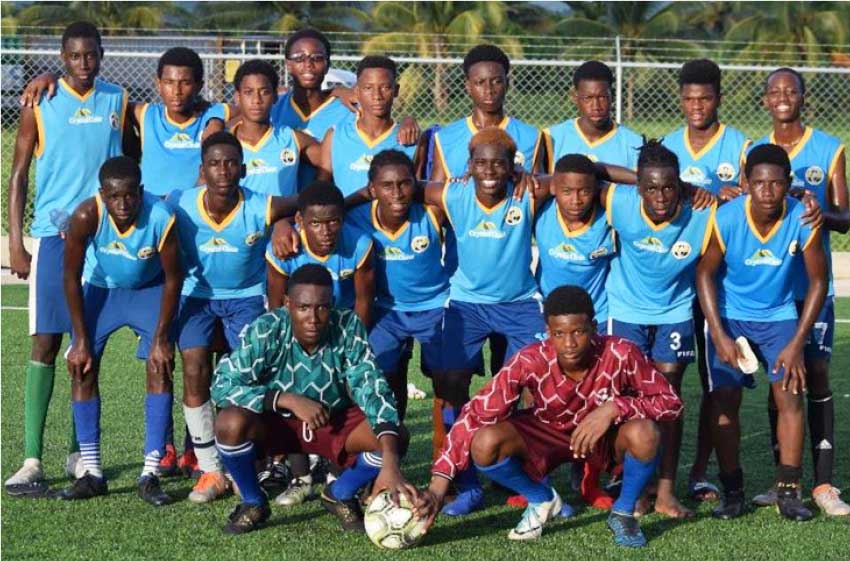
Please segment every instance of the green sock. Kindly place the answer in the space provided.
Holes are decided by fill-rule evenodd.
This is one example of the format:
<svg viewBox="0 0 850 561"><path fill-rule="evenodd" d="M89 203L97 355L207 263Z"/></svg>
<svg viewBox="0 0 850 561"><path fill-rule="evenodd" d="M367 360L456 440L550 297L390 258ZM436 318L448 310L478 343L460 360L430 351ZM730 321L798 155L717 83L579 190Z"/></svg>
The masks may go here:
<svg viewBox="0 0 850 561"><path fill-rule="evenodd" d="M43 437L49 403L52 395L54 382L55 366L30 360L26 369L25 394L25 457L41 459L43 448Z"/></svg>

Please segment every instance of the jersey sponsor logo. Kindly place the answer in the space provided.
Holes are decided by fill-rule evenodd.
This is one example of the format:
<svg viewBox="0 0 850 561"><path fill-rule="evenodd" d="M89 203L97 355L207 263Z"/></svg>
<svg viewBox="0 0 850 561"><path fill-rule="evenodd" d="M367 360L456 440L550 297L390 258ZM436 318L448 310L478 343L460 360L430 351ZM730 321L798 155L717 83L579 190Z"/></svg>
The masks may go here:
<svg viewBox="0 0 850 561"><path fill-rule="evenodd" d="M119 241L113 241L105 246L99 248L99 252L109 255L118 256L134 261L138 260L134 256L130 254L125 245Z"/></svg>
<svg viewBox="0 0 850 561"><path fill-rule="evenodd" d="M247 162L246 169L246 175L256 175L273 173L277 172L277 168L270 166L261 158L253 158Z"/></svg>
<svg viewBox="0 0 850 561"><path fill-rule="evenodd" d="M153 246L147 246L139 249L137 253L137 257L142 260L145 260L150 258L154 255L156 251Z"/></svg>
<svg viewBox="0 0 850 561"><path fill-rule="evenodd" d="M280 159L283 165L288 167L296 164L297 160L297 155L295 151L289 148L286 148L281 151L280 155Z"/></svg>
<svg viewBox="0 0 850 561"><path fill-rule="evenodd" d="M196 149L201 147L201 143L192 139L190 134L182 132L177 132L168 140L163 143L163 146L169 149Z"/></svg>
<svg viewBox="0 0 850 561"><path fill-rule="evenodd" d="M103 117L94 114L89 108L82 107L77 110L74 113L68 120L69 124L75 125L92 124L103 122Z"/></svg>
<svg viewBox="0 0 850 561"><path fill-rule="evenodd" d="M705 175L702 169L696 166L687 166L680 175L680 178L684 181L689 182L694 184L705 185L710 183L710 180Z"/></svg>
<svg viewBox="0 0 850 561"><path fill-rule="evenodd" d="M590 255L590 259L593 260L609 255L609 251L607 247L602 246L592 251Z"/></svg>
<svg viewBox="0 0 850 561"><path fill-rule="evenodd" d="M237 248L229 244L224 238L212 237L205 243L199 246L199 250L204 253L234 253L239 252Z"/></svg>
<svg viewBox="0 0 850 561"><path fill-rule="evenodd" d="M727 162L723 162L718 165L717 169L716 174L721 181L727 182L732 181L736 174L736 169L733 164Z"/></svg>
<svg viewBox="0 0 850 561"><path fill-rule="evenodd" d="M430 244L428 237L424 235L420 235L414 237L411 242L411 248L414 252L418 253L422 253L427 250Z"/></svg>
<svg viewBox="0 0 850 561"><path fill-rule="evenodd" d="M688 242L684 241L677 241L673 246L671 252L674 258L681 260L686 258L690 255L692 251L692 247Z"/></svg>
<svg viewBox="0 0 850 561"><path fill-rule="evenodd" d="M792 240L789 246L788 252L790 256L792 256L796 255L799 248L799 244L797 240Z"/></svg>
<svg viewBox="0 0 850 561"><path fill-rule="evenodd" d="M251 246L253 245L264 236L264 232L260 231L256 231L247 235L245 239L246 246Z"/></svg>
<svg viewBox="0 0 850 561"><path fill-rule="evenodd" d="M804 176L807 183L811 185L816 185L820 184L823 180L825 176L824 170L820 166L814 165L807 168Z"/></svg>
<svg viewBox="0 0 850 561"><path fill-rule="evenodd" d="M568 261L584 261L586 260L585 256L578 252L574 245L565 242L548 250L548 254L552 257Z"/></svg>
<svg viewBox="0 0 850 561"><path fill-rule="evenodd" d="M745 265L750 266L759 266L764 265L766 266L777 267L782 264L782 260L777 258L771 251L770 249L765 248L759 249L754 252L751 257L745 260Z"/></svg>
<svg viewBox="0 0 850 561"><path fill-rule="evenodd" d="M392 246L387 246L384 250L383 254L379 254L379 258L383 259L385 261L406 261L411 260L415 258L415 256L406 253L400 248Z"/></svg>
<svg viewBox="0 0 850 561"><path fill-rule="evenodd" d="M483 220L473 229L469 230L468 235L478 238L488 238L501 239L507 235L500 230L496 224L490 221Z"/></svg>
<svg viewBox="0 0 850 561"><path fill-rule="evenodd" d="M350 170L360 172L368 172L373 156L367 154L363 154L358 158L350 163L349 168Z"/></svg>
<svg viewBox="0 0 850 561"><path fill-rule="evenodd" d="M652 236L648 236L644 238L633 242L634 246L642 250L662 254L668 252L669 250L660 239Z"/></svg>

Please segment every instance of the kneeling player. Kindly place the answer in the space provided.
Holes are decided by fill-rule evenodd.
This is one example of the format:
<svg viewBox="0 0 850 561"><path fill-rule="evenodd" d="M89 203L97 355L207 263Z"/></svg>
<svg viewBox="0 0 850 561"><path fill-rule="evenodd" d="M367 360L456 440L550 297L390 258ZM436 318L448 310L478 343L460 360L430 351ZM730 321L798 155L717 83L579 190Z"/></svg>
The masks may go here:
<svg viewBox="0 0 850 561"><path fill-rule="evenodd" d="M498 483L526 496L530 503L517 526L509 534L510 540L538 539L545 523L561 510L561 500L553 488L541 480L563 462L582 460L606 466L612 459L623 463L623 488L607 521L618 545L640 547L647 543L633 514L637 500L657 466L660 438L654 421L669 421L681 416L682 405L671 385L635 345L621 338L598 336L591 298L582 288L564 285L551 292L543 307L549 339L526 346L462 409L433 468L430 488L417 499L418 515L434 518L445 497L452 479L473 461L480 471ZM513 407L525 389L534 399L530 408L517 412Z"/></svg>
<svg viewBox="0 0 850 561"><path fill-rule="evenodd" d="M99 172L100 190L95 197L83 201L73 214L66 240L64 286L73 328L73 341L67 359L72 381L72 407L86 474L58 495L64 499L84 499L107 493L107 487L100 462L100 399L98 385L99 363L108 339L117 329L127 325L142 337L136 356L147 360L144 463L138 493L143 500L156 506L171 503L171 498L161 490L158 477L160 459L164 456L167 425L171 415L174 354L170 331L177 307L183 279L176 234L171 232L176 219L165 202L150 194L143 193L140 167L129 157L117 157L106 161ZM81 272L86 286L81 286Z"/></svg>
<svg viewBox="0 0 850 561"><path fill-rule="evenodd" d="M365 326L351 310L334 310L331 274L320 264L307 264L296 270L288 280L286 305L261 316L248 329L238 349L222 360L216 371L211 398L222 408L216 423L216 442L222 459L239 488L243 501L230 516L225 533L244 533L255 529L270 516L268 500L258 484L254 464L257 445L267 453L317 453L348 469L320 495L324 507L340 519L345 530L363 531L363 516L355 493L374 479L374 491L386 489L416 497L416 492L404 479L399 470L399 450L406 448L406 435L399 422L392 392L376 365L368 345Z"/></svg>

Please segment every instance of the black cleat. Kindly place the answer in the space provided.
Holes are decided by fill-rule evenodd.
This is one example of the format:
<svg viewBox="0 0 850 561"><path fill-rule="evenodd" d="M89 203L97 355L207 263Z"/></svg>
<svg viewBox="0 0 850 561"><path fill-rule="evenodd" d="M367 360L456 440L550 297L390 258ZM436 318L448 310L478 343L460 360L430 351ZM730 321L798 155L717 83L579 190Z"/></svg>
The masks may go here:
<svg viewBox="0 0 850 561"><path fill-rule="evenodd" d="M229 522L223 529L224 533L234 535L247 533L257 529L270 517L271 511L267 502L259 506L244 503L239 503L229 516Z"/></svg>
<svg viewBox="0 0 850 561"><path fill-rule="evenodd" d="M10 497L21 498L38 498L46 496L49 492L49 485L43 480L38 480L29 483L11 484L5 485L5 490Z"/></svg>
<svg viewBox="0 0 850 561"><path fill-rule="evenodd" d="M801 522L810 520L813 516L813 512L804 506L799 494L799 485L777 484L777 498L776 507L778 512L784 517L794 521Z"/></svg>
<svg viewBox="0 0 850 561"><path fill-rule="evenodd" d="M161 487L159 478L154 475L145 475L140 478L138 482L138 496L146 502L154 506L164 506L173 503L173 498L163 491Z"/></svg>
<svg viewBox="0 0 850 561"><path fill-rule="evenodd" d="M355 498L347 500L338 500L333 497L330 490L330 486L326 486L322 492L320 498L321 502L325 509L337 517L340 521L343 529L347 531L365 532L364 520L364 516L358 500Z"/></svg>
<svg viewBox="0 0 850 561"><path fill-rule="evenodd" d="M721 504L712 510L712 516L719 519L726 520L737 518L743 515L745 511L745 503L743 489L724 492L721 497Z"/></svg>
<svg viewBox="0 0 850 561"><path fill-rule="evenodd" d="M108 487L105 479L96 477L87 472L84 476L74 481L71 486L55 493L54 498L65 500L83 500L105 495L108 493Z"/></svg>
<svg viewBox="0 0 850 561"><path fill-rule="evenodd" d="M265 490L283 488L287 487L292 477L289 469L284 462L277 462L269 458L263 470L258 473L258 480L261 486Z"/></svg>

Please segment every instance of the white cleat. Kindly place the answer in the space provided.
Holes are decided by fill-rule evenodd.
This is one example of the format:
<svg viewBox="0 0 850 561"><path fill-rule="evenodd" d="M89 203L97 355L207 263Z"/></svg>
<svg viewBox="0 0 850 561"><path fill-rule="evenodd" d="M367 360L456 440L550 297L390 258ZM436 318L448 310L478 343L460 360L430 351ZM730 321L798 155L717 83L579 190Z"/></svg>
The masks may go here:
<svg viewBox="0 0 850 561"><path fill-rule="evenodd" d="M813 497L815 502L824 513L830 516L846 516L850 515L850 506L839 497L840 491L836 488L828 484L817 487L813 492Z"/></svg>
<svg viewBox="0 0 850 561"><path fill-rule="evenodd" d="M36 458L27 458L20 469L15 474L5 481L4 487L10 496L36 496L44 494L48 488L44 478L43 468L40 460Z"/></svg>
<svg viewBox="0 0 850 561"><path fill-rule="evenodd" d="M562 500L556 491L552 488L553 498L549 501L538 503L530 503L525 510L519 523L514 529L509 532L508 537L512 540L534 540L539 538L542 534L544 525L551 519L559 514L562 508Z"/></svg>
<svg viewBox="0 0 850 561"><path fill-rule="evenodd" d="M68 455L66 463L66 473L71 480L81 479L86 473L86 469L80 452L73 452Z"/></svg>

